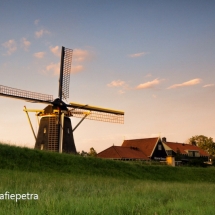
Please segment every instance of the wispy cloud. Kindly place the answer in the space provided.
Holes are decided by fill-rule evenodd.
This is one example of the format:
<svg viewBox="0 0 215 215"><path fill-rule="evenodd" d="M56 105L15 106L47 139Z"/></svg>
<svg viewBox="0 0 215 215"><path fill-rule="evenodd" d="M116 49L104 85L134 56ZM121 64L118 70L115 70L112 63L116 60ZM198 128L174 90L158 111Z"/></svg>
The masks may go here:
<svg viewBox="0 0 215 215"><path fill-rule="evenodd" d="M181 83L182 84L175 84L167 88L168 89L172 89L176 88L181 87L191 86L199 84L201 81L201 79L197 78L198 79L193 79L189 81Z"/></svg>
<svg viewBox="0 0 215 215"><path fill-rule="evenodd" d="M215 86L214 84L208 84L203 86L204 88L208 87L212 87Z"/></svg>
<svg viewBox="0 0 215 215"><path fill-rule="evenodd" d="M38 25L40 20L38 19L37 18L34 22L35 25Z"/></svg>
<svg viewBox="0 0 215 215"><path fill-rule="evenodd" d="M115 80L110 83L106 85L109 87L115 87L124 86L125 84L125 82L120 80Z"/></svg>
<svg viewBox="0 0 215 215"><path fill-rule="evenodd" d="M120 90L119 89L118 94L120 94L120 95L125 93L125 91L124 90Z"/></svg>
<svg viewBox="0 0 215 215"><path fill-rule="evenodd" d="M61 57L61 51L59 47L60 46L56 46L54 47L51 46L49 47L51 52L55 55L59 57L60 55Z"/></svg>
<svg viewBox="0 0 215 215"><path fill-rule="evenodd" d="M25 38L22 38L21 41L21 46L25 49L23 50L28 51L29 48L31 44L32 43Z"/></svg>
<svg viewBox="0 0 215 215"><path fill-rule="evenodd" d="M129 57L134 58L140 57L146 55L148 53L144 52L142 52L138 53L130 54Z"/></svg>
<svg viewBox="0 0 215 215"><path fill-rule="evenodd" d="M151 77L153 76L149 73L144 77Z"/></svg>
<svg viewBox="0 0 215 215"><path fill-rule="evenodd" d="M164 79L157 79L159 78L155 79L152 81L151 81L144 83L140 84L135 88L138 89L146 89L155 87L155 86L160 84Z"/></svg>
<svg viewBox="0 0 215 215"><path fill-rule="evenodd" d="M12 40L9 40L1 45L7 49L7 55L11 55L13 53L17 50L17 45L15 41L16 40L10 39Z"/></svg>
<svg viewBox="0 0 215 215"><path fill-rule="evenodd" d="M83 71L81 70L85 70L84 69L83 65L72 65L71 69L71 73L73 74Z"/></svg>
<svg viewBox="0 0 215 215"><path fill-rule="evenodd" d="M119 95L124 94L128 89L129 91L129 86L125 81L119 80L115 80L106 85L109 87L112 87L120 89L118 90L118 94L121 94Z"/></svg>
<svg viewBox="0 0 215 215"><path fill-rule="evenodd" d="M52 63L46 66L46 73L49 72L50 72L54 75L58 75L60 70L60 63L55 63L57 64L54 63Z"/></svg>
<svg viewBox="0 0 215 215"><path fill-rule="evenodd" d="M40 59L44 57L45 53L46 52L36 52L38 53L34 53L34 57L39 58L40 58Z"/></svg>
<svg viewBox="0 0 215 215"><path fill-rule="evenodd" d="M36 31L35 34L36 39L37 38L41 38L42 36L46 34L50 34L50 32L46 30L42 29L40 31Z"/></svg>
<svg viewBox="0 0 215 215"><path fill-rule="evenodd" d="M82 62L88 60L90 58L90 54L89 51L81 49L74 49L73 52L73 61L76 62Z"/></svg>
<svg viewBox="0 0 215 215"><path fill-rule="evenodd" d="M74 49L73 51L73 55L72 59L73 63L71 69L71 73L74 74L80 72L84 70L84 66L82 64L86 61L91 59L92 58L92 54L87 50L81 49Z"/></svg>

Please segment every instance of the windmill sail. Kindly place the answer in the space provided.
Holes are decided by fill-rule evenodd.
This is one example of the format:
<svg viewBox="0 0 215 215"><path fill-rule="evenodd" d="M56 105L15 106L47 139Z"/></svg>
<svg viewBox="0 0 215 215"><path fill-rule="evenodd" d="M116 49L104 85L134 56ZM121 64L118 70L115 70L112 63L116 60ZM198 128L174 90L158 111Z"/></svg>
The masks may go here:
<svg viewBox="0 0 215 215"><path fill-rule="evenodd" d="M123 124L124 122L124 115L115 114L107 113L96 111L84 111L81 109L77 109L73 111L71 111L71 113L73 117L82 118L87 114L86 120L87 119L99 121L115 123Z"/></svg>
<svg viewBox="0 0 215 215"><path fill-rule="evenodd" d="M66 99L69 98L69 90L70 74L71 70L72 56L73 50L63 47L62 46L61 57L60 73L59 84L59 98L61 102L59 103L62 103L62 99ZM61 154L63 147L63 140L64 128L64 114L61 113L61 107L59 107L58 124L58 141L59 151ZM69 147L70 149L67 150L74 150L72 151L76 153L76 151L73 136L71 137L72 147L73 148ZM64 144L65 145L69 146L68 145L68 144Z"/></svg>
<svg viewBox="0 0 215 215"><path fill-rule="evenodd" d="M59 82L59 98L61 99L65 99L69 98L69 89L70 75L71 69L72 57L73 51L74 50L63 47L62 46L61 57L60 75Z"/></svg>
<svg viewBox="0 0 215 215"><path fill-rule="evenodd" d="M124 112L122 111L105 108L88 105L86 105L75 103L69 103L71 104L67 106L71 108L70 111L70 113L73 117L82 118L86 115L87 115L86 119L87 119L106 122L117 123L123 124L124 122Z"/></svg>
<svg viewBox="0 0 215 215"><path fill-rule="evenodd" d="M27 102L44 103L49 104L53 102L53 97L54 96L50 95L39 93L23 90L9 87L1 85L0 86L0 96L10 97L12 98L24 100L29 101Z"/></svg>

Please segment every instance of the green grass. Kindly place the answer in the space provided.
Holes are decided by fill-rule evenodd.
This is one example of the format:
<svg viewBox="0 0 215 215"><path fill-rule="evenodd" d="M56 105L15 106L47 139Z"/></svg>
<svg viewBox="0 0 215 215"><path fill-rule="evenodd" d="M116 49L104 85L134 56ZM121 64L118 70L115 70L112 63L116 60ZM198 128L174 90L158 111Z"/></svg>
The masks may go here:
<svg viewBox="0 0 215 215"><path fill-rule="evenodd" d="M39 195L39 200L20 200L16 202L13 200L0 200L0 214L39 214L45 214L49 215L56 214L109 214L120 214L124 215L129 214L160 215L165 214L182 215L193 214L214 215L215 207L215 200L214 196L215 190L215 168L171 167L165 166L131 164L127 163L68 155L62 155L54 153L43 152L4 145L0 145L0 194L8 191L11 193L35 193Z"/></svg>
<svg viewBox="0 0 215 215"><path fill-rule="evenodd" d="M172 183L141 180L125 179L121 178L94 176L80 176L64 173L60 174L56 173L31 173L8 170L1 170L0 190L4 192L8 191L11 193L37 193L39 196L39 200L21 200L17 202L10 200L0 200L1 214L78 214L120 214L124 215L137 214L180 214L214 214L215 208L215 201L214 196L215 188L215 184L202 183L186 183L172 182Z"/></svg>

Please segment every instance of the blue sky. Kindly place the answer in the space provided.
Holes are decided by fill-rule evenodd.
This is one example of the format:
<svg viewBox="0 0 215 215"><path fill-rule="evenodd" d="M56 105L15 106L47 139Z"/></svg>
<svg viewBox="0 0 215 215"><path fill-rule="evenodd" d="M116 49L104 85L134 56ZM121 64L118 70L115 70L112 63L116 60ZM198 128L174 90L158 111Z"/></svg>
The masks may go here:
<svg viewBox="0 0 215 215"><path fill-rule="evenodd" d="M214 108L215 102L215 12L215 1L209 1L118 1L62 1L5 1L0 3L0 25L1 29L0 40L0 85L49 94L57 98L58 88L58 77L61 45L74 50L72 69L70 80L70 97L67 101L83 103L125 111L125 124L112 124L86 120L80 126L74 133L77 150L88 150L93 146L98 152L114 144L119 146L124 139L143 138L158 136L166 136L168 141L185 142L190 137L201 134L215 138ZM34 140L27 121L25 114L22 110L24 105L30 108L45 108L40 104L33 104L22 101L0 97L0 139L17 145L34 146ZM34 115L31 115L34 127L38 128ZM77 119L72 118L73 126L77 123Z"/></svg>

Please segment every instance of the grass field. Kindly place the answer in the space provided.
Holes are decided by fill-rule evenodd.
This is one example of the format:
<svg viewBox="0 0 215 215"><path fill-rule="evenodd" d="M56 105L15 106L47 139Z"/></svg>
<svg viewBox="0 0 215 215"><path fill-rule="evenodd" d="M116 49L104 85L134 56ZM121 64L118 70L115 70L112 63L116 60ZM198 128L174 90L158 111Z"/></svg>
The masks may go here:
<svg viewBox="0 0 215 215"><path fill-rule="evenodd" d="M180 167L176 168L165 166L128 164L123 162L118 162L68 155L61 155L53 153L43 152L3 145L0 145L0 193L4 194L6 192L23 194L28 192L38 194L39 200L0 200L0 214L74 214L142 214L146 215L177 214L195 214L214 215L215 207L215 168L202 168Z"/></svg>

